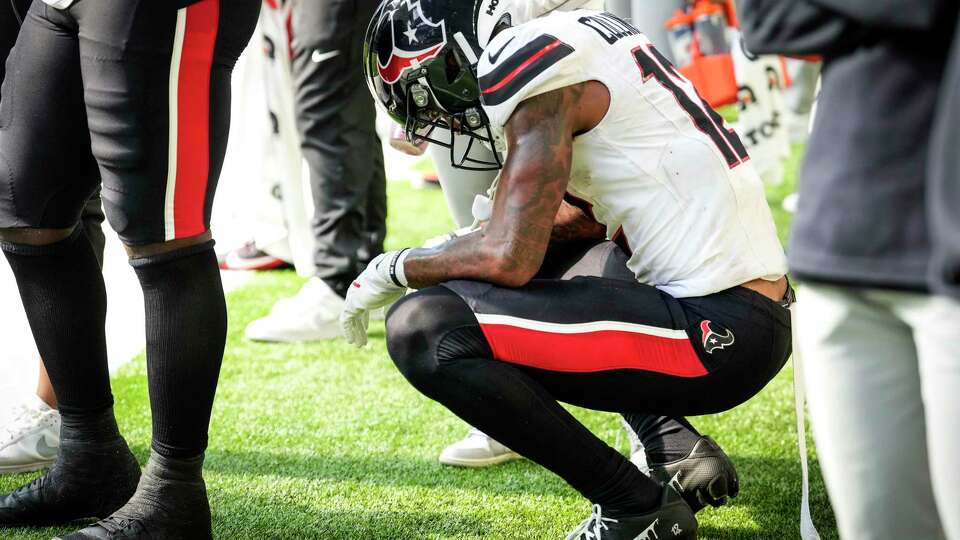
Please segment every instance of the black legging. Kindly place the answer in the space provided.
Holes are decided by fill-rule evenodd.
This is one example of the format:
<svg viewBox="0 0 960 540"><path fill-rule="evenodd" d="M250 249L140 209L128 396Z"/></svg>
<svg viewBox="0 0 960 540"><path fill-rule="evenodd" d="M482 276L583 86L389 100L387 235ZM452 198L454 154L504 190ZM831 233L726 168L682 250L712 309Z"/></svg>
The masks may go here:
<svg viewBox="0 0 960 540"><path fill-rule="evenodd" d="M6 71L6 61L9 54L16 42L21 22L31 4L31 0L0 0L0 83L4 79ZM105 238L101 226L104 220L104 216L98 188L96 193L89 200L82 213L82 221L86 236L90 242L102 267Z"/></svg>

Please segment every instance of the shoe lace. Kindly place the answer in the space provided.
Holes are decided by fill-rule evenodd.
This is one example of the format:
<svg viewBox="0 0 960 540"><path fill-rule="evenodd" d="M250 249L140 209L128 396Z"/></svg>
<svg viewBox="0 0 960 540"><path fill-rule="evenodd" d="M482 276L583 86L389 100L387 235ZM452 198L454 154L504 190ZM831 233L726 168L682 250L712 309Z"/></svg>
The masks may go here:
<svg viewBox="0 0 960 540"><path fill-rule="evenodd" d="M602 510L600 505L595 504L591 515L585 520L567 536L565 540L602 540L602 531L610 529L606 523L618 523L617 519L607 518L602 516Z"/></svg>
<svg viewBox="0 0 960 540"><path fill-rule="evenodd" d="M138 519L132 518L128 518L116 515L112 515L98 522L97 525L105 530L112 535L123 531L134 530L142 528L142 527Z"/></svg>
<svg viewBox="0 0 960 540"><path fill-rule="evenodd" d="M9 423L0 429L0 447L4 447L13 441L22 437L29 431L37 426L43 418L42 412L28 406L20 404L14 408L13 415Z"/></svg>
<svg viewBox="0 0 960 540"><path fill-rule="evenodd" d="M22 485L14 490L11 494L15 496L20 495L24 493L40 489L45 480L46 474L35 478L27 484Z"/></svg>
<svg viewBox="0 0 960 540"><path fill-rule="evenodd" d="M236 250L238 254L242 257L247 257L251 256L256 255L259 250L254 240L247 240L241 247Z"/></svg>

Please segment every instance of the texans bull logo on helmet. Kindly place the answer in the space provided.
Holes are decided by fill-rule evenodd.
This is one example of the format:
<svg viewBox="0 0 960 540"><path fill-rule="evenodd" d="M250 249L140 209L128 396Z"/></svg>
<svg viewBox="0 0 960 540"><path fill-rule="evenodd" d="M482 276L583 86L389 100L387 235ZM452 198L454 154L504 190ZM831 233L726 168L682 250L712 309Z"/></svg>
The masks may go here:
<svg viewBox="0 0 960 540"><path fill-rule="evenodd" d="M379 74L384 83L391 84L399 80L404 72L414 67L414 62L422 62L439 54L447 42L447 35L444 21L434 22L427 19L421 7L421 0L396 0L384 10L379 25L388 25L393 38L391 44L383 43L377 51Z"/></svg>
<svg viewBox="0 0 960 540"><path fill-rule="evenodd" d="M734 334L727 328L724 334L720 334L714 331L711 327L711 320L703 320L700 325L702 336L702 341L703 347L706 353L711 354L718 350L722 350L734 344L735 340Z"/></svg>

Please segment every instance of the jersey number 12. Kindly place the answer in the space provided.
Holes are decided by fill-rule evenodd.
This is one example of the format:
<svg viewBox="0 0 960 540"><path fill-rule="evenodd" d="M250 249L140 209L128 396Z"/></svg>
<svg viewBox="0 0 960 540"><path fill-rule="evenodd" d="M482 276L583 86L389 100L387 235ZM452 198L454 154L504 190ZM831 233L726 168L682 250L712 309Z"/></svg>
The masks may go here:
<svg viewBox="0 0 960 540"><path fill-rule="evenodd" d="M691 118L696 127L711 139L726 160L731 169L750 159L747 151L739 137L733 130L727 129L722 118L696 91L691 82L678 73L673 65L653 45L642 45L632 50L633 54L645 80L653 77L666 89L674 95L678 103Z"/></svg>

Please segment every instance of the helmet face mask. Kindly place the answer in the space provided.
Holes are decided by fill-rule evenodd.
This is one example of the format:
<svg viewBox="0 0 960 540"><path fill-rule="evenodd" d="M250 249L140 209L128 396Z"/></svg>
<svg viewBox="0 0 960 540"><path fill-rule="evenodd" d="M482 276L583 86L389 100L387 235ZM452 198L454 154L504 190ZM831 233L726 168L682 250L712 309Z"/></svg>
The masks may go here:
<svg viewBox="0 0 960 540"><path fill-rule="evenodd" d="M364 57L364 65L369 87L376 100L394 120L404 126L407 138L413 145L426 141L450 149L453 167L471 170L496 170L502 167L488 119L483 111L475 63L479 50L473 30L474 3L461 0L385 0L375 14L366 35ZM471 157L476 143L487 146L493 150L494 160ZM457 140L466 136L466 150L457 147ZM443 20L433 21L428 18L442 13Z"/></svg>

